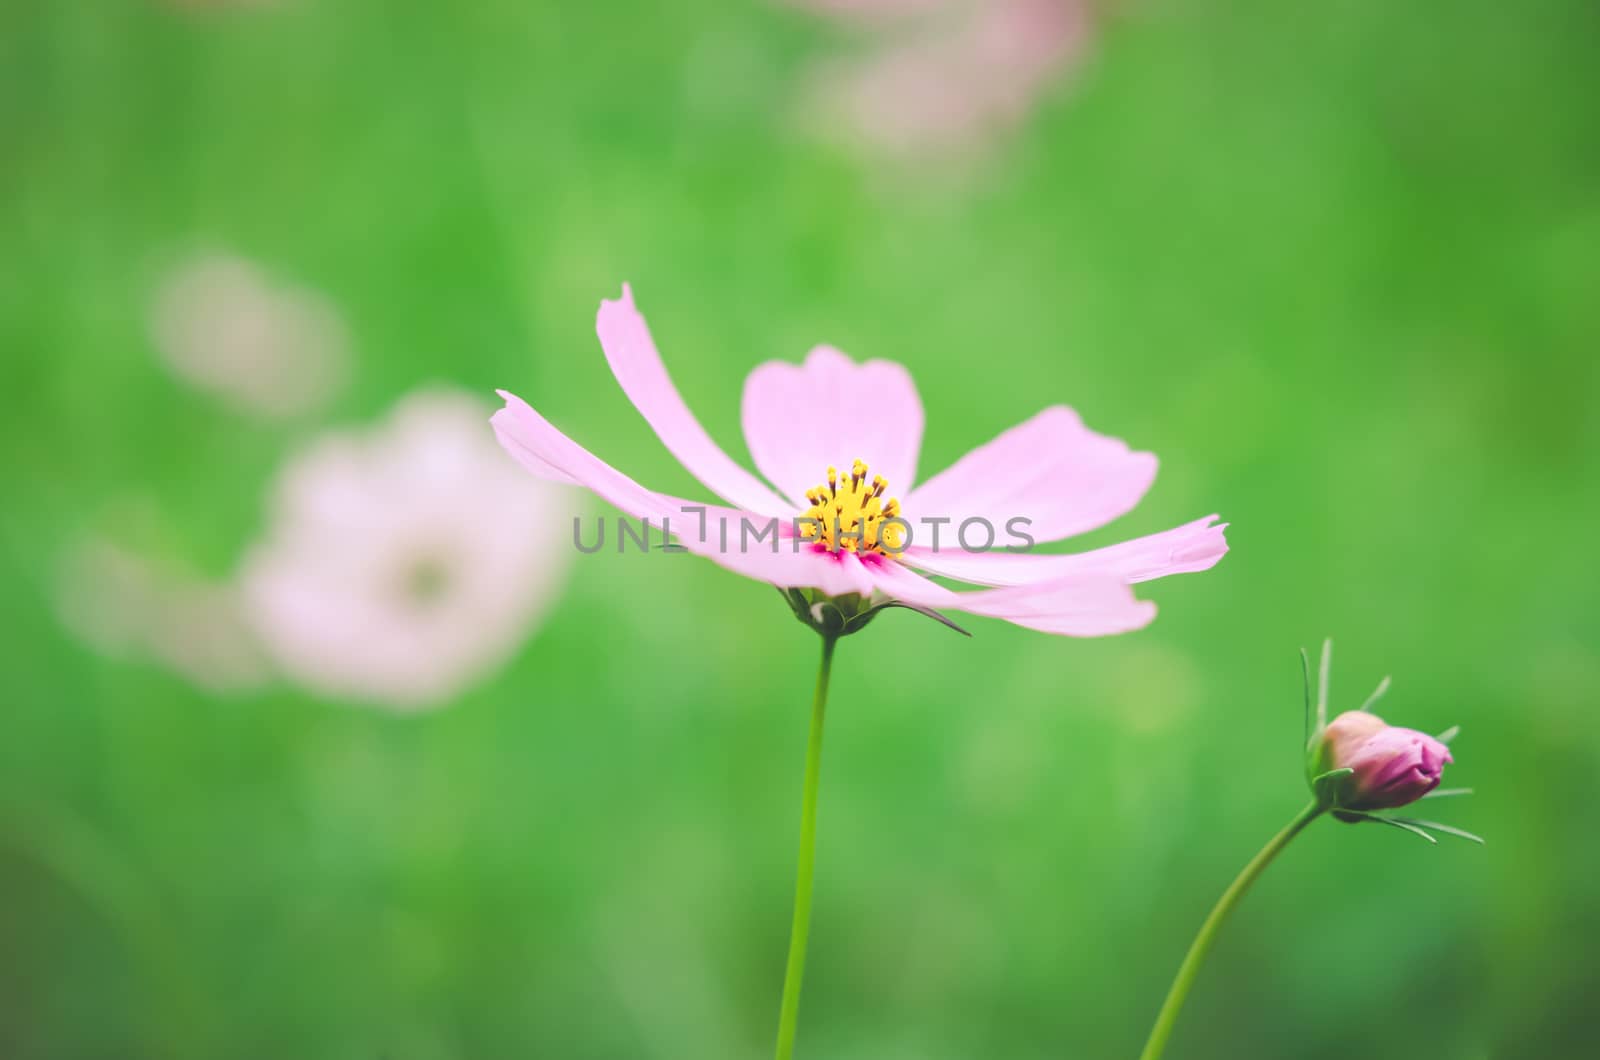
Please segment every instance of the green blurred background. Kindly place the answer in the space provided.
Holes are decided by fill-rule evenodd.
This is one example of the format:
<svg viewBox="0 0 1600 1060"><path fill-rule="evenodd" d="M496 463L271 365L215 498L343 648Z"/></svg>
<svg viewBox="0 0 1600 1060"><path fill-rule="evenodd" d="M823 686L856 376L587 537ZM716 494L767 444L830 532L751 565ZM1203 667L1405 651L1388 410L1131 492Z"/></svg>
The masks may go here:
<svg viewBox="0 0 1600 1060"><path fill-rule="evenodd" d="M739 456L738 390L750 366L825 342L911 367L928 410L925 473L1055 400L1163 459L1155 490L1095 544L1221 511L1234 549L1216 570L1144 586L1163 614L1141 634L1076 642L975 619L971 642L905 612L840 645L823 780L818 888L800 1051L813 1059L1133 1056L1198 920L1242 861L1301 805L1298 646L1336 637L1335 707L1350 708L1391 671L1390 720L1434 731L1462 724L1448 781L1478 789L1436 815L1490 837L1486 848L1319 822L1273 870L1224 936L1181 1022L1171 1057L1571 1057L1591 1053L1600 925L1597 756L1600 270L1600 9L1582 0L1294 3L1151 0L1100 12L1087 62L1052 84L1018 128L958 161L880 157L802 136L791 117L805 63L856 40L828 21L770 3L406 5L310 0L226 11L110 1L7 4L0 16L0 437L5 464L0 772L0 1054L9 1057L760 1057L770 1049L786 942L807 705L817 645L772 591L695 560L601 554L575 563L565 596L512 664L440 711L409 717L312 698L283 683L249 695L209 696L155 665L100 658L56 619L51 572L62 545L130 490L155 499L187 560L222 577L263 520L263 490L286 453L321 425L371 423L419 382L513 388L605 458L662 491L698 493L612 383L592 330L595 304L631 280L686 400ZM152 351L145 315L165 257L197 240L216 240L326 293L350 324L356 381L321 418L275 425L238 417L169 379Z"/></svg>

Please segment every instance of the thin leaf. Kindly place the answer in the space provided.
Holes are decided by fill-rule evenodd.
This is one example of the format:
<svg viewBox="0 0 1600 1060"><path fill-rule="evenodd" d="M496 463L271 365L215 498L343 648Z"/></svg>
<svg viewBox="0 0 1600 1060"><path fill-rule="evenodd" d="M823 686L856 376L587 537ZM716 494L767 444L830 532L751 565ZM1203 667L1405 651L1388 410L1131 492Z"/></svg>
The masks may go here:
<svg viewBox="0 0 1600 1060"><path fill-rule="evenodd" d="M1331 663L1332 657L1332 642L1330 637L1324 641L1320 663L1318 681L1317 727L1320 732L1326 726L1328 706Z"/></svg>
<svg viewBox="0 0 1600 1060"><path fill-rule="evenodd" d="M1442 788L1434 790L1421 797L1424 799L1450 797L1470 795L1474 793L1474 789L1463 787L1461 788Z"/></svg>
<svg viewBox="0 0 1600 1060"><path fill-rule="evenodd" d="M1435 737L1442 743L1448 744L1459 735L1461 728L1459 725L1454 725Z"/></svg>
<svg viewBox="0 0 1600 1060"><path fill-rule="evenodd" d="M1309 659L1307 651L1303 647L1299 650L1302 664L1303 680L1305 747L1309 751L1313 738L1314 731L1313 724L1313 707L1311 693L1311 677Z"/></svg>
<svg viewBox="0 0 1600 1060"><path fill-rule="evenodd" d="M1366 712L1386 694L1390 687L1391 681L1390 676L1385 676L1374 691L1360 707L1361 711Z"/></svg>
<svg viewBox="0 0 1600 1060"><path fill-rule="evenodd" d="M1313 777L1311 781L1313 785L1320 783L1333 778L1349 775L1354 773L1353 767L1343 767L1337 769L1331 770Z"/></svg>
<svg viewBox="0 0 1600 1060"><path fill-rule="evenodd" d="M1432 844L1437 845L1437 840L1431 835L1422 829L1398 819L1370 814L1360 813L1354 815L1364 820L1386 824L1417 835Z"/></svg>
<svg viewBox="0 0 1600 1060"><path fill-rule="evenodd" d="M1454 836L1481 844L1485 843L1484 839L1474 834L1455 827L1436 822L1406 817L1388 818L1394 822L1432 830L1440 833Z"/></svg>

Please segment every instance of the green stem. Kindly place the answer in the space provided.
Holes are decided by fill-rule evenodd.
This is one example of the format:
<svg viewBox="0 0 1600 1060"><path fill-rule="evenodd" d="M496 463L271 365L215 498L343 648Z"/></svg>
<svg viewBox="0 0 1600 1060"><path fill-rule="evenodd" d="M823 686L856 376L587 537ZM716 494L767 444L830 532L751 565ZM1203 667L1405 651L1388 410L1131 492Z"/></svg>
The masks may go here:
<svg viewBox="0 0 1600 1060"><path fill-rule="evenodd" d="M813 700L803 786L803 799L796 885L790 944L783 990L776 1050L776 1060L788 1060L793 1054L810 921L815 850L816 809L825 708L835 638L824 634L822 654Z"/></svg>
<svg viewBox="0 0 1600 1060"><path fill-rule="evenodd" d="M1141 1056L1141 1060L1160 1060L1179 1014L1190 990L1223 922L1257 878L1298 833L1324 812L1325 806L1313 801L1288 823L1243 869L1223 894L1202 925L1174 979Z"/></svg>

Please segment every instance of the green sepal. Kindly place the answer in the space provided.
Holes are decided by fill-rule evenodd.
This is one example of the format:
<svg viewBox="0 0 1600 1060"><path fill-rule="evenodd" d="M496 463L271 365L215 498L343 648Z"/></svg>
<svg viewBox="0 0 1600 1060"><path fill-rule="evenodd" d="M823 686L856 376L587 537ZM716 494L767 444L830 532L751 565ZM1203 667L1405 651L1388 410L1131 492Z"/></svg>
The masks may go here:
<svg viewBox="0 0 1600 1060"><path fill-rule="evenodd" d="M1386 675L1367 699L1358 709L1363 712L1370 712L1372 707L1387 693L1391 685L1391 677Z"/></svg>
<svg viewBox="0 0 1600 1060"><path fill-rule="evenodd" d="M1475 834L1456 827L1432 821L1405 817L1392 817L1388 820L1471 841L1482 845L1486 842L1483 838Z"/></svg>
<svg viewBox="0 0 1600 1060"><path fill-rule="evenodd" d="M1327 725L1328 702L1332 649L1332 638L1324 640L1319 661L1316 696L1313 700L1311 670L1309 656L1305 649L1301 649L1305 717L1304 724L1305 743L1303 749L1306 780L1316 794L1315 778L1320 770L1319 751Z"/></svg>
<svg viewBox="0 0 1600 1060"><path fill-rule="evenodd" d="M1306 650L1303 646L1300 650L1300 657L1302 664L1304 710L1304 751L1308 758L1307 775L1309 782L1310 774L1309 757L1317 739L1320 735L1316 727L1313 706L1309 657Z"/></svg>
<svg viewBox="0 0 1600 1060"><path fill-rule="evenodd" d="M1337 819L1350 823L1358 823L1364 821L1369 821L1391 826L1416 835L1433 845L1437 845L1437 841L1434 837L1415 825L1398 819L1370 814L1351 811L1339 811L1335 810L1334 815Z"/></svg>
<svg viewBox="0 0 1600 1060"><path fill-rule="evenodd" d="M1486 842L1482 837L1468 831L1437 822L1403 816L1387 816L1371 813L1335 809L1332 814L1336 819L1349 823L1368 821L1389 825L1419 836L1433 844L1437 844L1437 839L1430 833L1435 832L1482 844Z"/></svg>
<svg viewBox="0 0 1600 1060"><path fill-rule="evenodd" d="M1311 778L1309 784L1317 803L1325 808L1333 808L1337 803L1337 781L1354 773L1353 768L1345 767L1322 773Z"/></svg>
<svg viewBox="0 0 1600 1060"><path fill-rule="evenodd" d="M929 618L964 636L971 637L971 633L942 613L934 609L901 601L891 600L877 604L861 615L858 620L862 625L882 611L891 608L898 608L912 611ZM854 632L859 626L847 628L847 632Z"/></svg>
<svg viewBox="0 0 1600 1060"><path fill-rule="evenodd" d="M798 620L824 637L837 638L850 635L863 629L883 611L889 608L901 608L917 612L968 637L972 635L946 616L932 609L896 600L873 600L858 593L831 596L814 589L779 588L779 592L789 604Z"/></svg>

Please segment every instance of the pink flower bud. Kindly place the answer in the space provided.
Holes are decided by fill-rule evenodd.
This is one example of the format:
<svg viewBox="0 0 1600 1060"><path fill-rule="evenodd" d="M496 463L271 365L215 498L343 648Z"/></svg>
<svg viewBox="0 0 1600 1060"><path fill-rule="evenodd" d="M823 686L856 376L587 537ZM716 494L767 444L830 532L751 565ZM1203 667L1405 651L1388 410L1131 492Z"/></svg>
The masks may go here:
<svg viewBox="0 0 1600 1060"><path fill-rule="evenodd" d="M1317 762L1321 771L1349 768L1354 771L1333 783L1337 809L1365 811L1398 807L1414 802L1438 786L1444 765L1453 761L1446 745L1433 737L1414 730L1387 725L1380 717L1363 711L1347 711L1336 718L1325 728Z"/></svg>

